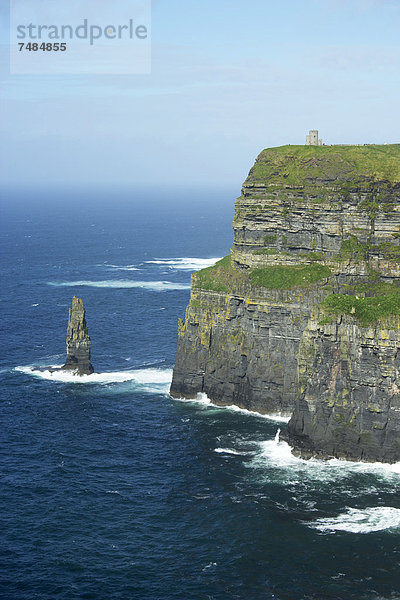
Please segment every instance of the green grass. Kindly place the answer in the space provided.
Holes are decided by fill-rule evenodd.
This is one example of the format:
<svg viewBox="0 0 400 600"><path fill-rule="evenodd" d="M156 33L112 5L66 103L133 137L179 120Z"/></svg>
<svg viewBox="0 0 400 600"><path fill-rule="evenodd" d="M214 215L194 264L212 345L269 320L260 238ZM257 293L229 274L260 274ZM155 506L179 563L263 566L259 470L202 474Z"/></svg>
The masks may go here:
<svg viewBox="0 0 400 600"><path fill-rule="evenodd" d="M193 274L192 279L192 284L194 288L219 292L231 293L239 286L245 282L248 282L248 275L243 271L234 267L231 260L231 256L228 255L212 266L201 270Z"/></svg>
<svg viewBox="0 0 400 600"><path fill-rule="evenodd" d="M367 244L361 242L352 234L348 239L344 240L341 245L340 252L341 255L350 255L348 254L356 255L362 257L366 254L367 248Z"/></svg>
<svg viewBox="0 0 400 600"><path fill-rule="evenodd" d="M212 266L201 270L194 274L193 279L193 284L195 288L200 288L206 290L221 292L229 292L229 287L225 282L232 268L230 256L228 255Z"/></svg>
<svg viewBox="0 0 400 600"><path fill-rule="evenodd" d="M257 250L253 253L256 255L276 255L278 252L278 250L273 248L264 248Z"/></svg>
<svg viewBox="0 0 400 600"><path fill-rule="evenodd" d="M400 292L397 293L374 297L355 298L355 296L338 294L333 294L329 296L323 301L322 305L327 312L334 315L347 314L351 315L359 321L362 326L367 326L378 321L379 319L393 315L400 315Z"/></svg>
<svg viewBox="0 0 400 600"><path fill-rule="evenodd" d="M265 235L264 238L264 244L266 245L271 244L275 242L277 238L277 235Z"/></svg>
<svg viewBox="0 0 400 600"><path fill-rule="evenodd" d="M400 143L389 145L345 146L309 146L289 145L266 149L261 152L249 174L247 182L252 183L258 182L283 185L299 185L303 186L312 183L314 190L314 194L320 201L326 194L323 187L318 187L318 182L330 180L343 188L343 196L347 197L352 189L352 184L363 182L386 181L391 184L400 182Z"/></svg>
<svg viewBox="0 0 400 600"><path fill-rule="evenodd" d="M299 254L300 257L314 262L322 260L324 257L322 252L303 252Z"/></svg>
<svg viewBox="0 0 400 600"><path fill-rule="evenodd" d="M400 260L400 247L396 244L388 242L383 242L376 245L359 241L354 234L347 239L343 241L338 255L338 259L341 260L347 259L351 257L354 258L367 260L370 255L380 255L389 260Z"/></svg>
<svg viewBox="0 0 400 600"><path fill-rule="evenodd" d="M200 289L219 292L232 293L239 288L243 289L243 285L251 290L251 286L280 289L289 289L293 287L299 286L303 287L319 281L330 276L331 272L329 268L323 265L316 263L309 265L290 266L282 265L268 267L255 269L251 272L235 268L231 261L231 257L227 256L216 263L215 265L199 271L193 275L192 284L195 289Z"/></svg>
<svg viewBox="0 0 400 600"><path fill-rule="evenodd" d="M293 287L299 286L303 287L313 283L317 282L330 276L331 272L329 268L317 263L310 265L291 267L293 266L273 266L264 268L254 269L250 275L250 278L253 284L259 287L264 287L272 289L289 289Z"/></svg>
<svg viewBox="0 0 400 600"><path fill-rule="evenodd" d="M332 294L325 299L321 304L327 314L334 315L349 314L359 321L361 325L366 326L376 322L380 319L394 315L400 315L400 287L395 284L371 281L367 283L357 285L349 289L349 294Z"/></svg>

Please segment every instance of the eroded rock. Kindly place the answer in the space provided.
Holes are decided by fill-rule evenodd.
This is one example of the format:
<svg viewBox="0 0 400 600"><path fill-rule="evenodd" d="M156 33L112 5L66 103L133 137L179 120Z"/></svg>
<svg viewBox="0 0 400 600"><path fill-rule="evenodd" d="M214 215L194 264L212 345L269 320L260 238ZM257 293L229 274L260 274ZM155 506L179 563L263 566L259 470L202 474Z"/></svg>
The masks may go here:
<svg viewBox="0 0 400 600"><path fill-rule="evenodd" d="M90 361L91 349L91 342L88 331L85 315L85 311L82 299L74 296L72 300L72 308L69 309L69 316L66 340L66 347L67 357L66 362L62 369L73 371L80 375L87 375L93 373L94 369Z"/></svg>

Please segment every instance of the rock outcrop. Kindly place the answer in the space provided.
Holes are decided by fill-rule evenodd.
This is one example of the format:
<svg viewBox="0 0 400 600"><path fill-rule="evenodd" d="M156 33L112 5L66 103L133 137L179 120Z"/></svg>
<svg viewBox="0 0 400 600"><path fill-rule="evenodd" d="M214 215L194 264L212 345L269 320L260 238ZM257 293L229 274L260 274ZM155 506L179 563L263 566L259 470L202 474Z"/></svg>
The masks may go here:
<svg viewBox="0 0 400 600"><path fill-rule="evenodd" d="M69 309L69 316L66 340L66 347L67 357L66 362L62 369L67 370L71 370L75 372L79 375L87 375L95 372L90 361L91 343L85 317L85 310L83 304L83 300L74 296L72 300L72 308Z"/></svg>
<svg viewBox="0 0 400 600"><path fill-rule="evenodd" d="M370 146L287 147L264 150L251 170L236 204L233 246L230 255L215 265L193 275L191 297L184 321L180 320L176 363L171 389L171 395L192 398L204 391L215 404L234 405L263 413L291 416L286 437L297 453L303 456L329 456L393 462L400 459L400 145Z"/></svg>

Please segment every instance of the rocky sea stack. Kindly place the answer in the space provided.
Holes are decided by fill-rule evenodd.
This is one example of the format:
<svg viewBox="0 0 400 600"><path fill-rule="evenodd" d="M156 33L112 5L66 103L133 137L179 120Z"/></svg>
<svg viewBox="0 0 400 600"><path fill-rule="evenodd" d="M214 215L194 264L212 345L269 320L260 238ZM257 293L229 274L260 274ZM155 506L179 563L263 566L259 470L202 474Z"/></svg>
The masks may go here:
<svg viewBox="0 0 400 600"><path fill-rule="evenodd" d="M263 150L251 170L236 204L233 247L230 254L215 265L192 275L191 298L184 321L180 321L176 364L171 389L171 395L192 398L202 391L216 404L237 406L262 413L291 416L286 437L300 456L339 457L358 460L394 462L400 460L400 145L366 146L286 146Z"/></svg>
<svg viewBox="0 0 400 600"><path fill-rule="evenodd" d="M69 317L67 330L66 345L67 358L65 365L61 368L64 370L70 370L75 372L79 375L87 375L95 372L90 361L90 353L91 343L86 322L83 300L74 296L72 300L72 308L69 309Z"/></svg>

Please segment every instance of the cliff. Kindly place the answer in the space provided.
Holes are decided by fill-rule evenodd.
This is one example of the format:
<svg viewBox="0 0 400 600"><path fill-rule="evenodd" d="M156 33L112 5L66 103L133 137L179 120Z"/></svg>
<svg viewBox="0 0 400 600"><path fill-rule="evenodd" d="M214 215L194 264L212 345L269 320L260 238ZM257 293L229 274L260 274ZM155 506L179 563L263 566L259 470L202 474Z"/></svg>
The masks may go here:
<svg viewBox="0 0 400 600"><path fill-rule="evenodd" d="M72 302L72 308L69 309L69 317L67 329L66 344L67 359L65 364L61 369L68 370L72 370L80 375L86 375L95 372L90 361L90 353L91 343L86 322L84 305L82 300L74 296Z"/></svg>
<svg viewBox="0 0 400 600"><path fill-rule="evenodd" d="M171 390L171 395L191 398L204 391L215 404L238 406L263 413L291 416L286 437L301 456L331 456L392 462L400 459L400 330L400 145L371 146L287 146L264 150L256 160L237 200L234 221L234 241L230 255L215 265L193 275L191 297L184 322L180 320L176 363Z"/></svg>

